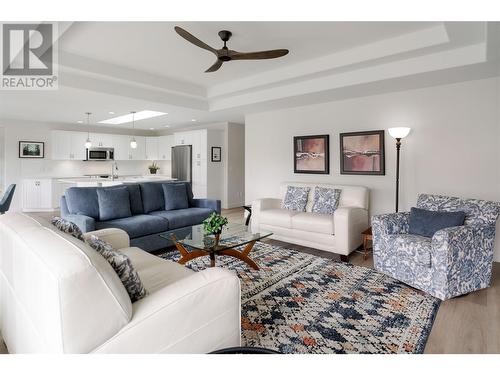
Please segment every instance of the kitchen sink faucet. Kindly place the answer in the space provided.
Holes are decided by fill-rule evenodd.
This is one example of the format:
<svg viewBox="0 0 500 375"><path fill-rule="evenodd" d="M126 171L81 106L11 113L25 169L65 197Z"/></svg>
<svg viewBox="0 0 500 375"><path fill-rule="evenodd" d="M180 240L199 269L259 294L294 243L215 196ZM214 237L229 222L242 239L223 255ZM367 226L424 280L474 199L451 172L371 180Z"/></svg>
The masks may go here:
<svg viewBox="0 0 500 375"><path fill-rule="evenodd" d="M118 170L119 169L116 161L113 161L111 165L111 180L115 181L113 180L118 177L118 174L116 173Z"/></svg>

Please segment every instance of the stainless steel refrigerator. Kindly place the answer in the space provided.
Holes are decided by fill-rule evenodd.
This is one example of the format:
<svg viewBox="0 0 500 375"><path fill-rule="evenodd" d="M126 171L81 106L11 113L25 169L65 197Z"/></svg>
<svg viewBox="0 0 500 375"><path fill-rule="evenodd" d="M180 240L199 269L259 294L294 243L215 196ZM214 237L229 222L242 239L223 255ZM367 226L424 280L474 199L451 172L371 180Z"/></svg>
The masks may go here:
<svg viewBox="0 0 500 375"><path fill-rule="evenodd" d="M181 146L176 146L172 147L172 155L171 162L172 178L175 178L180 181L192 181L192 145L183 145Z"/></svg>

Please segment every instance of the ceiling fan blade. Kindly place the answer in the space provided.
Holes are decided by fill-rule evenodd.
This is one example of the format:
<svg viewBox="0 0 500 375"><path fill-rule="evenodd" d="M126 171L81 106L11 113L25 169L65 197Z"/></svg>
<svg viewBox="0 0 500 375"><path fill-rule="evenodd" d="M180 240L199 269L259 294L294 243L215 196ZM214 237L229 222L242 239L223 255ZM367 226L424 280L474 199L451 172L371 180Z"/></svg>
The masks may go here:
<svg viewBox="0 0 500 375"><path fill-rule="evenodd" d="M259 51L246 53L242 52L230 51L230 56L232 60L241 60L262 59L271 59L280 57L284 56L290 52L286 49L276 49L278 50Z"/></svg>
<svg viewBox="0 0 500 375"><path fill-rule="evenodd" d="M195 45L199 47L209 51L217 55L217 50L211 47L194 36L185 30L178 26L175 26L175 31L182 37L186 40Z"/></svg>
<svg viewBox="0 0 500 375"><path fill-rule="evenodd" d="M217 71L222 65L224 60L218 59L217 60L212 66L208 68L205 72L212 72Z"/></svg>

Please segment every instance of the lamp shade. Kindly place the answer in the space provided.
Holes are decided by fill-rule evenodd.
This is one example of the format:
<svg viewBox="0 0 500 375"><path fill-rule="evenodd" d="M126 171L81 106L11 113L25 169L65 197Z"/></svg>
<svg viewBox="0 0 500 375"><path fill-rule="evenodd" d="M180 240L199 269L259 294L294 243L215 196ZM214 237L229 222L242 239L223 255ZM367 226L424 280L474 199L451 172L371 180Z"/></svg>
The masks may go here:
<svg viewBox="0 0 500 375"><path fill-rule="evenodd" d="M91 138L87 138L86 142L85 143L85 148L88 149L92 147L92 143L90 139Z"/></svg>
<svg viewBox="0 0 500 375"><path fill-rule="evenodd" d="M133 149L136 149L137 147L137 143L135 139L136 138L133 138L130 143L130 147Z"/></svg>
<svg viewBox="0 0 500 375"><path fill-rule="evenodd" d="M394 138L405 138L409 133L411 129L412 128L406 127L394 127L388 129L389 134Z"/></svg>

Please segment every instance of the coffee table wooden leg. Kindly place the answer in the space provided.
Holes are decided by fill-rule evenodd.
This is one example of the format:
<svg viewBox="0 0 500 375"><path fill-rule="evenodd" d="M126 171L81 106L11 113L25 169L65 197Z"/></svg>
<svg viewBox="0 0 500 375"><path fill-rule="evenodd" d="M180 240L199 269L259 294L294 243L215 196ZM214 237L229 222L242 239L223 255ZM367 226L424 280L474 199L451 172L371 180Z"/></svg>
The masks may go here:
<svg viewBox="0 0 500 375"><path fill-rule="evenodd" d="M234 249L226 249L218 252L219 255L225 255L234 257L246 263L251 267L256 270L260 270L258 266L248 255L257 241L253 241L249 243L248 243L242 252Z"/></svg>
<svg viewBox="0 0 500 375"><path fill-rule="evenodd" d="M366 260L367 258L367 237L365 236L363 236L363 248L364 252L363 259Z"/></svg>
<svg viewBox="0 0 500 375"><path fill-rule="evenodd" d="M215 267L215 254L214 252L210 252L210 259L211 267Z"/></svg>
<svg viewBox="0 0 500 375"><path fill-rule="evenodd" d="M181 255L181 259L179 259L178 263L183 265L187 262L193 259L204 256L209 255L207 252L201 250L197 250L190 252L188 252L186 248L177 242L175 245Z"/></svg>

